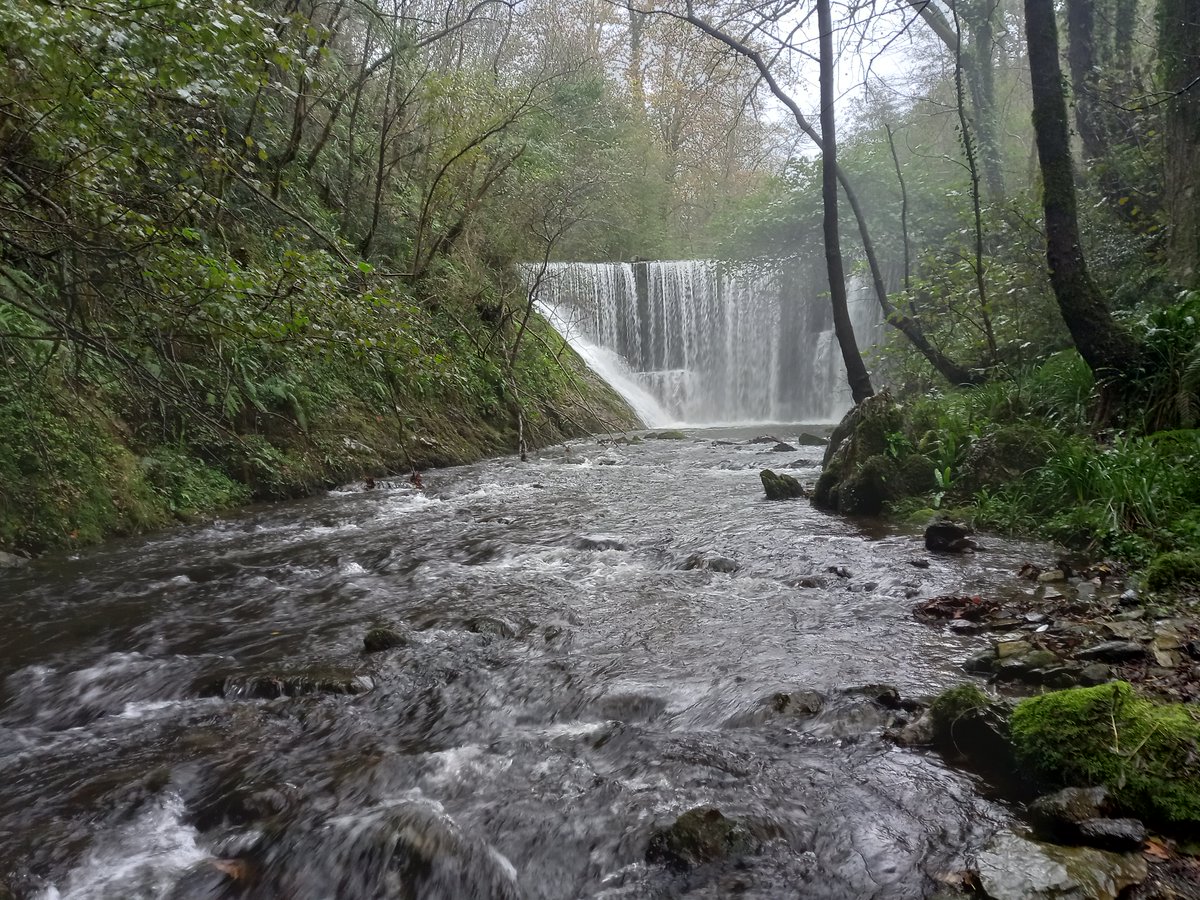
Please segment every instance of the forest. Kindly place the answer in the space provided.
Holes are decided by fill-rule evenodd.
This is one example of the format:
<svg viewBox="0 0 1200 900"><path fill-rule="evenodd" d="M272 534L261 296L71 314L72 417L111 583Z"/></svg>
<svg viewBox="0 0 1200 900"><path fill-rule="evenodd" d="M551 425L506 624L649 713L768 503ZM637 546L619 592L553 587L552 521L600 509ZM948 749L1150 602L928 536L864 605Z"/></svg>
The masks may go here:
<svg viewBox="0 0 1200 900"><path fill-rule="evenodd" d="M15 1L0 14L4 66L0 105L0 398L0 544L25 551L88 541L260 498L288 496L369 471L406 470L630 422L538 316L516 262L707 257L769 266L825 248L834 308L850 274L871 280L890 338L863 360L839 330L855 401L882 386L915 400L915 417L891 444L893 457L918 451L933 463L937 483L918 505L967 504L987 526L1038 532L1140 561L1200 539L1195 471L1200 374L1196 7L1183 0L1018 5L1010 2L853 4L835 11L798 5L561 3L206 2L181 4ZM1014 422L1025 431L1000 438L1041 464L997 485L964 478L972 447Z"/></svg>
<svg viewBox="0 0 1200 900"><path fill-rule="evenodd" d="M1200 892L1200 0L5 0L0 6L0 665L0 900L310 900L756 897L1173 900Z"/></svg>

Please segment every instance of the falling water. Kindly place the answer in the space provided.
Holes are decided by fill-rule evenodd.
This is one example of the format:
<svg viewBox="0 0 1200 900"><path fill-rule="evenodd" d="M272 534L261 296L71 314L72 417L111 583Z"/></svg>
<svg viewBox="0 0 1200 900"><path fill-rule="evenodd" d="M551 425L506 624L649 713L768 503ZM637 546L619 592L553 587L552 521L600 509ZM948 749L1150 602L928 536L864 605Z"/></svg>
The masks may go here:
<svg viewBox="0 0 1200 900"><path fill-rule="evenodd" d="M803 278L789 271L746 272L704 259L639 263L552 263L537 284L537 301L549 320L595 369L625 397L649 426L835 420L851 404L842 363L833 335L830 308L819 278ZM850 310L860 347L876 343L880 329L878 311L866 284L850 281ZM532 286L537 270L531 267L525 274Z"/></svg>

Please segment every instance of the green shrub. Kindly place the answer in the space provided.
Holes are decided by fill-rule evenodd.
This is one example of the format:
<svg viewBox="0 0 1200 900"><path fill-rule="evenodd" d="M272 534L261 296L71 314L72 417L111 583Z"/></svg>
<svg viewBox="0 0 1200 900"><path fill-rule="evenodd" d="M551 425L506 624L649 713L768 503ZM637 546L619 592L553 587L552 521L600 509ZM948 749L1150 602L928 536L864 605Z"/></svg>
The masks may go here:
<svg viewBox="0 0 1200 900"><path fill-rule="evenodd" d="M1116 682L1095 687L1064 690L1025 700L1016 707L1011 719L1011 734L1019 760L1044 782L1062 786L1104 785L1123 809L1145 819L1182 824L1200 824L1200 712L1183 704L1160 704L1136 696L1128 683Z"/></svg>
<svg viewBox="0 0 1200 900"><path fill-rule="evenodd" d="M1200 585L1200 551L1192 550L1184 550L1165 553L1155 557L1146 570L1145 577L1146 586L1152 590L1164 590L1186 585L1195 587Z"/></svg>

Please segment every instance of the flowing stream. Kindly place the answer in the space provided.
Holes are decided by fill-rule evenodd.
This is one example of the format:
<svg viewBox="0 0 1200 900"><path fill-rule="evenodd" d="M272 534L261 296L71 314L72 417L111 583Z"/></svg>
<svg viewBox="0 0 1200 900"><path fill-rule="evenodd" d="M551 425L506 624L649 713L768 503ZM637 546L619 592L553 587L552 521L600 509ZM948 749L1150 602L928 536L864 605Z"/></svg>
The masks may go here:
<svg viewBox="0 0 1200 900"><path fill-rule="evenodd" d="M483 898L920 898L932 893L938 874L957 868L1011 813L933 755L894 747L882 734L895 715L857 689L885 681L909 696L927 695L962 678L957 664L984 639L950 634L912 619L915 599L947 591L1015 592L1013 570L1037 549L989 538L989 553L909 564L924 554L918 535L823 515L805 502L765 502L756 473L766 464L814 479L820 447L780 454L748 441L760 429L691 431L686 440L620 445L593 440L547 450L524 464L509 458L425 474L425 492L399 482L250 511L237 517L35 562L0 579L0 877L20 900ZM758 824L762 845L742 857L683 873L645 859L651 831L704 803ZM374 624L390 624L407 642L384 653L363 653L363 635ZM817 691L822 709L781 710L777 693Z"/></svg>

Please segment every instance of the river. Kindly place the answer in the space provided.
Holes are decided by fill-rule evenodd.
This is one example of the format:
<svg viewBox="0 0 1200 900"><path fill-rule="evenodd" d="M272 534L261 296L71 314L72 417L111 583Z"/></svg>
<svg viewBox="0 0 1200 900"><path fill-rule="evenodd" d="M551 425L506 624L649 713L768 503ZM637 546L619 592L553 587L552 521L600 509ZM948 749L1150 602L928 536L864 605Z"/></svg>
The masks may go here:
<svg viewBox="0 0 1200 900"><path fill-rule="evenodd" d="M0 871L19 900L482 898L923 898L1012 814L971 776L947 767L936 755L898 748L882 735L895 715L856 688L886 682L907 696L926 696L963 678L958 663L982 642L914 621L915 599L945 592L1016 592L1014 572L1037 548L993 538L977 556L927 558L918 533L832 517L800 502L765 502L756 472L768 465L814 480L821 448L775 453L752 439L761 429L688 431L687 438L624 445L588 440L532 455L425 473L423 493L402 479L259 509L217 521L38 560L0 580ZM756 823L762 846L740 859L682 872L645 860L651 831L701 804ZM403 634L404 647L364 654L363 634L379 623ZM780 710L776 694L818 691L823 707L813 715Z"/></svg>

